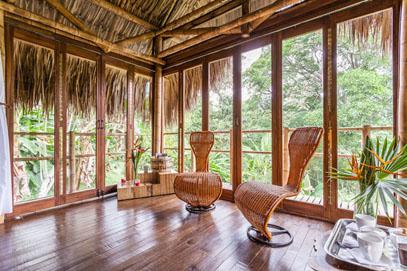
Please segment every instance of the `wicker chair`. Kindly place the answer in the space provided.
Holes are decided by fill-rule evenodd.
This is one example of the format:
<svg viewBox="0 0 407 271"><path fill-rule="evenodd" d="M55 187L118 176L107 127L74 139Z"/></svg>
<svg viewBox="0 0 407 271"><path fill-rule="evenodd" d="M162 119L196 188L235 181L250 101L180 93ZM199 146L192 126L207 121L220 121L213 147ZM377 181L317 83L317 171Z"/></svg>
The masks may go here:
<svg viewBox="0 0 407 271"><path fill-rule="evenodd" d="M292 243L293 238L290 232L282 227L268 223L275 209L285 198L299 195L301 182L308 163L317 149L323 132L323 128L313 127L297 128L291 135L288 147L289 148L290 166L288 181L286 185L282 186L261 183L253 181L240 184L235 193L235 203L244 216L252 226L248 228L247 233L249 239L253 241L262 243L272 247L281 247L286 246ZM272 242L272 236L285 235L289 238L280 242Z"/></svg>
<svg viewBox="0 0 407 271"><path fill-rule="evenodd" d="M190 136L190 144L196 160L195 164L196 172L178 174L174 181L174 190L177 197L187 203L186 208L189 212L196 213L206 212L214 209L215 205L214 202L220 197L222 190L222 182L220 176L214 173L208 172L209 162L209 154L214 144L214 133L207 131L202 132L193 132Z"/></svg>

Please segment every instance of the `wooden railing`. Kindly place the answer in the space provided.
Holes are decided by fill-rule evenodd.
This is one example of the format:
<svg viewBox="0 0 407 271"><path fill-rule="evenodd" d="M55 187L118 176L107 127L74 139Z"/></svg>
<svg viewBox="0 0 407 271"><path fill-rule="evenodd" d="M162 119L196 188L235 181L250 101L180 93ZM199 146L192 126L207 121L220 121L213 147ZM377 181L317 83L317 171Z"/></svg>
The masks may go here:
<svg viewBox="0 0 407 271"><path fill-rule="evenodd" d="M69 180L69 189L71 194L76 189L72 186L75 182L76 176L75 177L77 159L86 158L96 157L96 153L91 153L77 154L75 147L75 141L77 137L90 137L95 136L96 138L96 133L80 133L71 131L67 133L69 137L68 154L65 158L69 160L69 173L70 171ZM51 161L56 158L53 156L44 156L40 157L36 156L37 157L14 157L14 162L18 162L20 161L24 162L35 161ZM54 136L54 133L44 132L14 132L14 136L43 136L45 137L50 136ZM127 152L107 152L105 156L118 156L125 155ZM119 137L126 136L126 133L109 133L105 136L112 136Z"/></svg>
<svg viewBox="0 0 407 271"><path fill-rule="evenodd" d="M351 132L361 132L361 141L360 139L361 147L365 142L366 136L371 134L371 132L376 131L392 131L393 127L389 126L374 126L366 125L362 127L338 127L337 129L338 133ZM287 180L289 168L289 158L288 145L290 133L296 129L290 128L283 128L283 178ZM294 199L299 201L316 204L323 204L322 198L306 195L302 193ZM272 134L272 130L242 130L242 134ZM264 151L242 150L242 154L249 154L270 155L273 153L270 151ZM339 208L348 209L353 209L353 204L350 202L339 202ZM228 149L213 149L212 152L219 153L230 153L231 156L232 147ZM228 131L212 131L216 134L228 134L229 136L230 142L232 142L232 130ZM338 152L338 158L347 158L351 157L351 154ZM179 134L175 132L170 132L168 133L164 133L164 139L163 141L165 145L165 136L176 136ZM178 151L178 148L172 147L167 147L166 148L164 144L164 150L171 150ZM324 155L321 153L315 153L315 157L321 157ZM193 165L193 155L191 151L191 160ZM190 152L190 148L186 147L185 150ZM185 135L191 134L190 132L186 132ZM185 146L189 146L188 142L186 142Z"/></svg>

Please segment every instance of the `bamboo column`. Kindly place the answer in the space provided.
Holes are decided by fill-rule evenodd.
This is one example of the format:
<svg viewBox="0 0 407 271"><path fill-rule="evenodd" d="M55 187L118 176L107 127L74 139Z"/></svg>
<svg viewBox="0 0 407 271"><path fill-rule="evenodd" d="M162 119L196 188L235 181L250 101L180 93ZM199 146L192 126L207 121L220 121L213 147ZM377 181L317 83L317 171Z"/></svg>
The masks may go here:
<svg viewBox="0 0 407 271"><path fill-rule="evenodd" d="M162 66L158 64L155 65L154 88L154 106L153 125L154 129L153 130L153 138L152 149L153 155L161 151L162 129L162 120L161 122L162 114L162 109L163 87ZM157 55L162 49L162 38L156 37L153 42L154 48L154 54Z"/></svg>
<svg viewBox="0 0 407 271"><path fill-rule="evenodd" d="M399 86L398 109L398 135L403 145L407 144L407 0L402 0L401 24L400 31L400 75ZM399 212L397 222L398 226L407 227L407 219ZM402 204L404 208L407 208L407 201L402 200Z"/></svg>

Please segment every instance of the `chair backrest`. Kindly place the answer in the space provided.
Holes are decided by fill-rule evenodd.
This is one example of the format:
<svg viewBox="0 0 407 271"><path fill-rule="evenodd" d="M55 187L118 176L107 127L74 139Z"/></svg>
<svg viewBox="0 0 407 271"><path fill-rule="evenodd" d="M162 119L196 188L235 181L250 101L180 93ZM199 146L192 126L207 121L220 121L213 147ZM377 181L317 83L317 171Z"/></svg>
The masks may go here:
<svg viewBox="0 0 407 271"><path fill-rule="evenodd" d="M195 163L196 172L207 172L209 167L209 154L214 144L214 133L209 131L202 131L200 132L192 132L190 136L190 142L191 148L194 154L196 162Z"/></svg>
<svg viewBox="0 0 407 271"><path fill-rule="evenodd" d="M322 136L323 132L323 128L317 127L303 127L295 130L292 134L289 141L288 150L289 148L290 167L287 185L292 189L296 191L300 189L301 182L307 166L309 162L316 150L318 146Z"/></svg>

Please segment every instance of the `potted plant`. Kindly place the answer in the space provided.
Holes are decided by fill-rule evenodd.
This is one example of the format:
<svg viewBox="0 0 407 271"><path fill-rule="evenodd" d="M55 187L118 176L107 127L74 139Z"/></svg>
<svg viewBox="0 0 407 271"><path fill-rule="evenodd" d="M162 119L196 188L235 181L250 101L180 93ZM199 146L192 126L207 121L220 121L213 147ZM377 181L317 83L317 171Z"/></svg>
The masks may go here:
<svg viewBox="0 0 407 271"><path fill-rule="evenodd" d="M136 139L133 147L131 151L131 158L133 163L134 177L134 183L139 186L140 182L138 178L138 172L139 164L143 155L148 149L143 147L143 139L141 136Z"/></svg>
<svg viewBox="0 0 407 271"><path fill-rule="evenodd" d="M384 139L383 144L377 137L375 145L368 135L366 141L361 153L358 155L353 154L349 162L349 167L344 169L336 170L330 174L335 179L358 182L359 188L359 193L354 197L355 205L355 214L365 214L377 217L379 206L383 208L387 217L389 218L388 204L390 202L395 205L402 214L406 215L406 212L397 197L407 200L407 180L406 175L400 172L407 170L407 146L400 147L399 141L395 138L391 141Z"/></svg>

